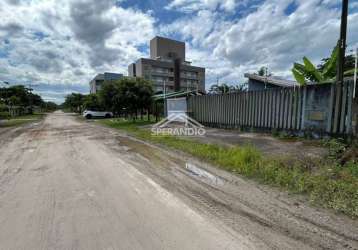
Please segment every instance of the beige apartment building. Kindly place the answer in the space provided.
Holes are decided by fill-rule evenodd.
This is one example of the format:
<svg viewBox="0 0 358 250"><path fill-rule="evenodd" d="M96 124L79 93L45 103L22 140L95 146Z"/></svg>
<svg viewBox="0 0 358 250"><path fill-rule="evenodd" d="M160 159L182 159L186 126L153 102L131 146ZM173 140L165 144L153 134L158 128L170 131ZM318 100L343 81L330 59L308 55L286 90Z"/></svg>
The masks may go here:
<svg viewBox="0 0 358 250"><path fill-rule="evenodd" d="M192 66L190 62L186 61L185 54L186 54L184 41L183 42L157 36L150 41L150 58L141 58L128 66L128 75L131 77L141 77L153 81L155 92L163 92L164 85L167 93L175 91L193 91L197 90L203 92L205 91L205 68Z"/></svg>

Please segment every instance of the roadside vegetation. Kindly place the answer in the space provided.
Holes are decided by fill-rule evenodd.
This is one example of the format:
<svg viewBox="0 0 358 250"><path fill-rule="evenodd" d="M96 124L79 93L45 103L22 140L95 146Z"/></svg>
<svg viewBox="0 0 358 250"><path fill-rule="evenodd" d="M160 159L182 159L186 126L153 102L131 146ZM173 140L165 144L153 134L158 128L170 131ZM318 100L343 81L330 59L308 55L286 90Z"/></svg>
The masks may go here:
<svg viewBox="0 0 358 250"><path fill-rule="evenodd" d="M256 149L251 145L244 146L228 147L210 144L206 144L191 140L172 136L152 136L150 131L144 126L152 123L149 121L130 121L122 119L112 119L110 120L103 120L99 122L110 127L126 131L131 135L143 140L162 145L174 149L182 151L196 157L220 167L226 170L258 181L263 183L282 188L294 193L307 195L312 203L323 207L330 208L354 218L358 218L358 165L354 158L347 158L346 162L341 162L340 158L344 156L350 150L339 141L334 140L326 141L326 146L331 148L329 159L300 161L286 158L273 158L265 157Z"/></svg>
<svg viewBox="0 0 358 250"><path fill-rule="evenodd" d="M39 95L32 93L32 89L26 87L22 85L12 85L14 86L2 87L0 89L0 127L8 127L20 125L38 120L42 118L44 113L53 111L57 109L57 105L52 102L47 102L42 99Z"/></svg>
<svg viewBox="0 0 358 250"><path fill-rule="evenodd" d="M85 110L102 111L111 111L116 116L130 117L134 119L138 119L138 115L142 118L145 114L149 117L152 106L152 99L153 91L151 82L141 78L124 78L120 80L108 81L103 84L101 90L94 94L85 95L77 93L73 93L67 96L63 105L64 108L73 112L81 113Z"/></svg>
<svg viewBox="0 0 358 250"><path fill-rule="evenodd" d="M29 123L41 120L45 115L44 113L37 113L35 114L27 115L12 117L8 119L0 121L0 128L9 127L11 127L23 125L27 123Z"/></svg>

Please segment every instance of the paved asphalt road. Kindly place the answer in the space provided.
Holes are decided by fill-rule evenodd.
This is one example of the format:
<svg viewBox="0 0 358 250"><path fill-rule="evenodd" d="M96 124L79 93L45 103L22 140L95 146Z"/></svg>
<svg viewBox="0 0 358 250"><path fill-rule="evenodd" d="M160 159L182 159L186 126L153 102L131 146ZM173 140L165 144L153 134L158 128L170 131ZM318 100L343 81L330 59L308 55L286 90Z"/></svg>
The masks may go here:
<svg viewBox="0 0 358 250"><path fill-rule="evenodd" d="M357 222L328 213L307 207L304 202L293 200L283 194L268 190L219 170L211 169L212 175L206 172L198 174L195 165L187 170L183 164L183 158L131 139L110 129L99 126L91 122L82 121L71 115L57 112L47 116L44 121L28 127L7 131L0 134L0 249L194 249L278 249L357 248ZM193 159L190 164L199 164ZM207 171L211 166L204 166Z"/></svg>

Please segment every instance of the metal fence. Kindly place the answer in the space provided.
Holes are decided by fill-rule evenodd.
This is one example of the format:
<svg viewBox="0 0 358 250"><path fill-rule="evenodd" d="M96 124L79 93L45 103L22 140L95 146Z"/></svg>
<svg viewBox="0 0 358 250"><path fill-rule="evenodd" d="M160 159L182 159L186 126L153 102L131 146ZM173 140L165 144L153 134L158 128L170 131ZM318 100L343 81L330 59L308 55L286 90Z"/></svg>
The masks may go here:
<svg viewBox="0 0 358 250"><path fill-rule="evenodd" d="M308 130L332 134L348 134L352 133L352 103L353 81L345 81L342 86L334 84L310 85L302 87L288 88L268 89L260 91L254 91L216 95L194 96L189 97L188 102L188 112L190 116L205 125L214 127L237 128L248 127L257 128L285 130L304 131Z"/></svg>

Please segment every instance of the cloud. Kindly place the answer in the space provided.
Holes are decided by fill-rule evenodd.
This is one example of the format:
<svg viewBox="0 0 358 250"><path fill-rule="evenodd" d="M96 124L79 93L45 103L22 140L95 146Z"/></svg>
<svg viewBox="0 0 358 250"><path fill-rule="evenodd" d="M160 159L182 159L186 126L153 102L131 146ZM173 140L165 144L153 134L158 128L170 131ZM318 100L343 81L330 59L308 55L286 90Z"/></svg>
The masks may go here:
<svg viewBox="0 0 358 250"><path fill-rule="evenodd" d="M6 23L8 24L0 25L0 34L5 37L12 37L17 36L22 33L23 29L24 28L20 25L16 23Z"/></svg>
<svg viewBox="0 0 358 250"><path fill-rule="evenodd" d="M185 12L192 12L205 9L207 10L211 10L213 11L217 9L225 11L230 12L234 11L239 4L239 3L243 3L245 1L235 0L175 0L171 2L165 7L168 9L172 9L179 10Z"/></svg>
<svg viewBox="0 0 358 250"><path fill-rule="evenodd" d="M88 93L88 87L84 85L80 84L39 84L31 87L33 88L35 93L41 95L43 99L47 101L51 101L55 102L59 104L63 102L66 95L68 95L74 92L87 93Z"/></svg>
<svg viewBox="0 0 358 250"><path fill-rule="evenodd" d="M243 74L247 71L256 71L262 66L268 66L274 74L290 78L292 77L290 72L293 62L301 60L304 55L312 59L315 63L319 63L320 59L328 56L338 40L340 21L340 9L335 7L338 1L326 1L314 0L310 1L300 0L267 0L258 5L246 6L246 9L252 9L246 15L228 18L220 11L214 10L217 6L210 9L210 5L203 6L195 5L199 10L190 17L186 16L168 25L164 24L161 30L164 34L175 34L189 41L192 46L188 55L196 58L196 63L207 67L207 78L210 85L216 81L216 76L225 81L236 83L244 81ZM358 43L358 12L349 14L349 24L348 41L350 45ZM178 8L186 2L191 6L190 1L181 0L179 1L173 0L169 6Z"/></svg>
<svg viewBox="0 0 358 250"><path fill-rule="evenodd" d="M19 5L21 2L21 0L7 0L5 1L11 5Z"/></svg>
<svg viewBox="0 0 358 250"><path fill-rule="evenodd" d="M127 65L137 58L145 54L139 48L147 43L154 34L154 26L155 20L150 14L129 8L125 9L117 5L117 1L107 0L64 0L12 1L0 2L0 54L0 63L6 70L0 71L0 80L6 80L10 82L28 82L33 81L39 83L66 84L70 83L87 85L90 79L98 72L109 71L125 73L127 69Z"/></svg>
<svg viewBox="0 0 358 250"><path fill-rule="evenodd" d="M0 4L0 80L16 83L34 83L66 86L76 84L88 87L88 82L95 74L106 71L126 73L128 64L141 57L147 56L149 40L157 34L186 41L188 60L193 61L193 65L206 67L207 87L219 78L221 82L236 83L245 81L243 73L257 70L262 66L268 66L274 74L286 77L291 77L290 69L294 61L300 61L305 54L317 64L321 58L329 55L338 38L340 19L340 1L332 0L173 0L168 3L161 0L151 2L166 8L149 10L145 6L154 6L139 3L131 5L131 1L100 0L2 0ZM358 45L358 12L357 5L352 0L350 7L348 39L349 49Z"/></svg>

